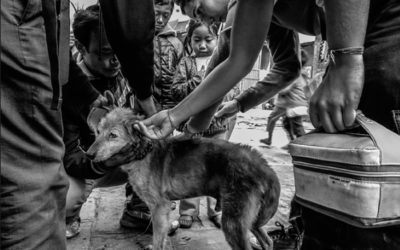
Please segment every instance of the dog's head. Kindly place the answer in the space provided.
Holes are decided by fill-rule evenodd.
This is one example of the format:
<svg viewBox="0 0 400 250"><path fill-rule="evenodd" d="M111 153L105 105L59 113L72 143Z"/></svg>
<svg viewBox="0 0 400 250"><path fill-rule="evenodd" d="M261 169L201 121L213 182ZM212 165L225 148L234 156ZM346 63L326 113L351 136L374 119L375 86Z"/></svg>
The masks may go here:
<svg viewBox="0 0 400 250"><path fill-rule="evenodd" d="M124 157L122 154L127 154L126 157L132 160L135 159L141 159L147 154L152 145L151 140L147 138L134 128L134 123L144 118L134 114L131 109L121 108L115 108L105 115L96 126L95 133L96 137L95 141L87 151L87 156L95 162L103 162L117 156Z"/></svg>

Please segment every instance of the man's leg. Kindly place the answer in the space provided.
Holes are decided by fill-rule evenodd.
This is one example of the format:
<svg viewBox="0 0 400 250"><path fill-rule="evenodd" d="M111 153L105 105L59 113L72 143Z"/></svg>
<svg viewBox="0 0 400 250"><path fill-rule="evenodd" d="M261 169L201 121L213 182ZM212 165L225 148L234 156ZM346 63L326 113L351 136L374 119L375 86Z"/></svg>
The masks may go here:
<svg viewBox="0 0 400 250"><path fill-rule="evenodd" d="M50 65L45 33L43 26L42 10L41 1L1 1L1 82L0 86L1 102L1 193L0 204L1 230L0 249L66 249L65 232L65 199L68 187L68 183L62 162L64 151L64 146L62 138L62 120L60 111L50 109L53 96L50 74ZM30 22L25 22L23 16L28 17Z"/></svg>
<svg viewBox="0 0 400 250"><path fill-rule="evenodd" d="M78 235L80 231L80 212L83 205L86 201L92 191L94 187L94 180L90 180L80 179L70 176L68 176L69 182L69 187L66 200L66 238L69 239L74 237Z"/></svg>
<svg viewBox="0 0 400 250"><path fill-rule="evenodd" d="M266 129L268 133L268 137L264 139L261 139L260 142L264 143L271 146L273 133L275 126L276 122L284 115L286 110L282 108L275 106L268 118L267 128Z"/></svg>

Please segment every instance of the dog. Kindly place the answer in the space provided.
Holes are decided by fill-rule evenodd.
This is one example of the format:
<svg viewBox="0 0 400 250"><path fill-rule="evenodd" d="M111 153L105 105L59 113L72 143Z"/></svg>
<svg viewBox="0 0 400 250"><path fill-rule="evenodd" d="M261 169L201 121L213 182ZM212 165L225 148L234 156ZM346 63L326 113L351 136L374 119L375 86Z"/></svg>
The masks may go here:
<svg viewBox="0 0 400 250"><path fill-rule="evenodd" d="M270 220L277 210L280 192L280 185L277 176L259 152L245 145L231 143L223 140L201 138L193 139L180 139L152 140L146 137L134 128L134 124L138 122L138 117L130 109L116 108L105 115L98 124L95 141L88 150L86 154L96 162L100 162L108 160L117 155L126 145L131 145L134 159L121 166L128 174L129 182L137 194L147 205L151 211L153 228L153 248L162 250L169 227L170 200L177 200L206 195L214 197L220 202L222 210L222 227L226 240L233 250L251 250L247 235L249 230L254 234L264 250L272 248L273 243L262 227Z"/></svg>

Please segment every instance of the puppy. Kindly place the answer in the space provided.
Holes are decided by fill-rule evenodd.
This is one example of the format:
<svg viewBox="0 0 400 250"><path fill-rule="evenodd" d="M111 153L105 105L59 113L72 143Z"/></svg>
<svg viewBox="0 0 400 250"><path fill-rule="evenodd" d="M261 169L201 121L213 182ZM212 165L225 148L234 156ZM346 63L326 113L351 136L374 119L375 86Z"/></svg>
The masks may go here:
<svg viewBox="0 0 400 250"><path fill-rule="evenodd" d="M174 139L158 140L150 140L132 127L138 119L130 109L116 108L108 113L99 123L97 127L96 139L87 152L88 156L96 162L102 162L116 156L127 145L131 145L135 158L121 167L129 174L129 181L134 190L150 209L152 215L153 231L153 249L164 249L164 243L169 227L170 201L200 196L212 196L219 200L222 208L222 227L226 240L233 250L250 250L251 246L247 238L248 229L256 236L263 249L272 249L272 241L261 227L267 223L276 212L280 193L280 186L277 176L260 153L250 147L219 140L202 138L181 140Z"/></svg>

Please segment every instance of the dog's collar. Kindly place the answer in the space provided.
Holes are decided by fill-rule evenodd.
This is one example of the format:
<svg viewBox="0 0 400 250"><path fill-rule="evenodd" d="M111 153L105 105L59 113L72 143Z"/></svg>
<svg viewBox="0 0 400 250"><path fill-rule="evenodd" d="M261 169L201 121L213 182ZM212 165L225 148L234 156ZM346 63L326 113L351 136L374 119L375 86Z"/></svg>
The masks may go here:
<svg viewBox="0 0 400 250"><path fill-rule="evenodd" d="M149 153L153 150L153 143L151 142L149 142L144 145L139 145L140 149L138 148L135 149L136 153L135 154L134 160L141 160L145 158L148 154Z"/></svg>

